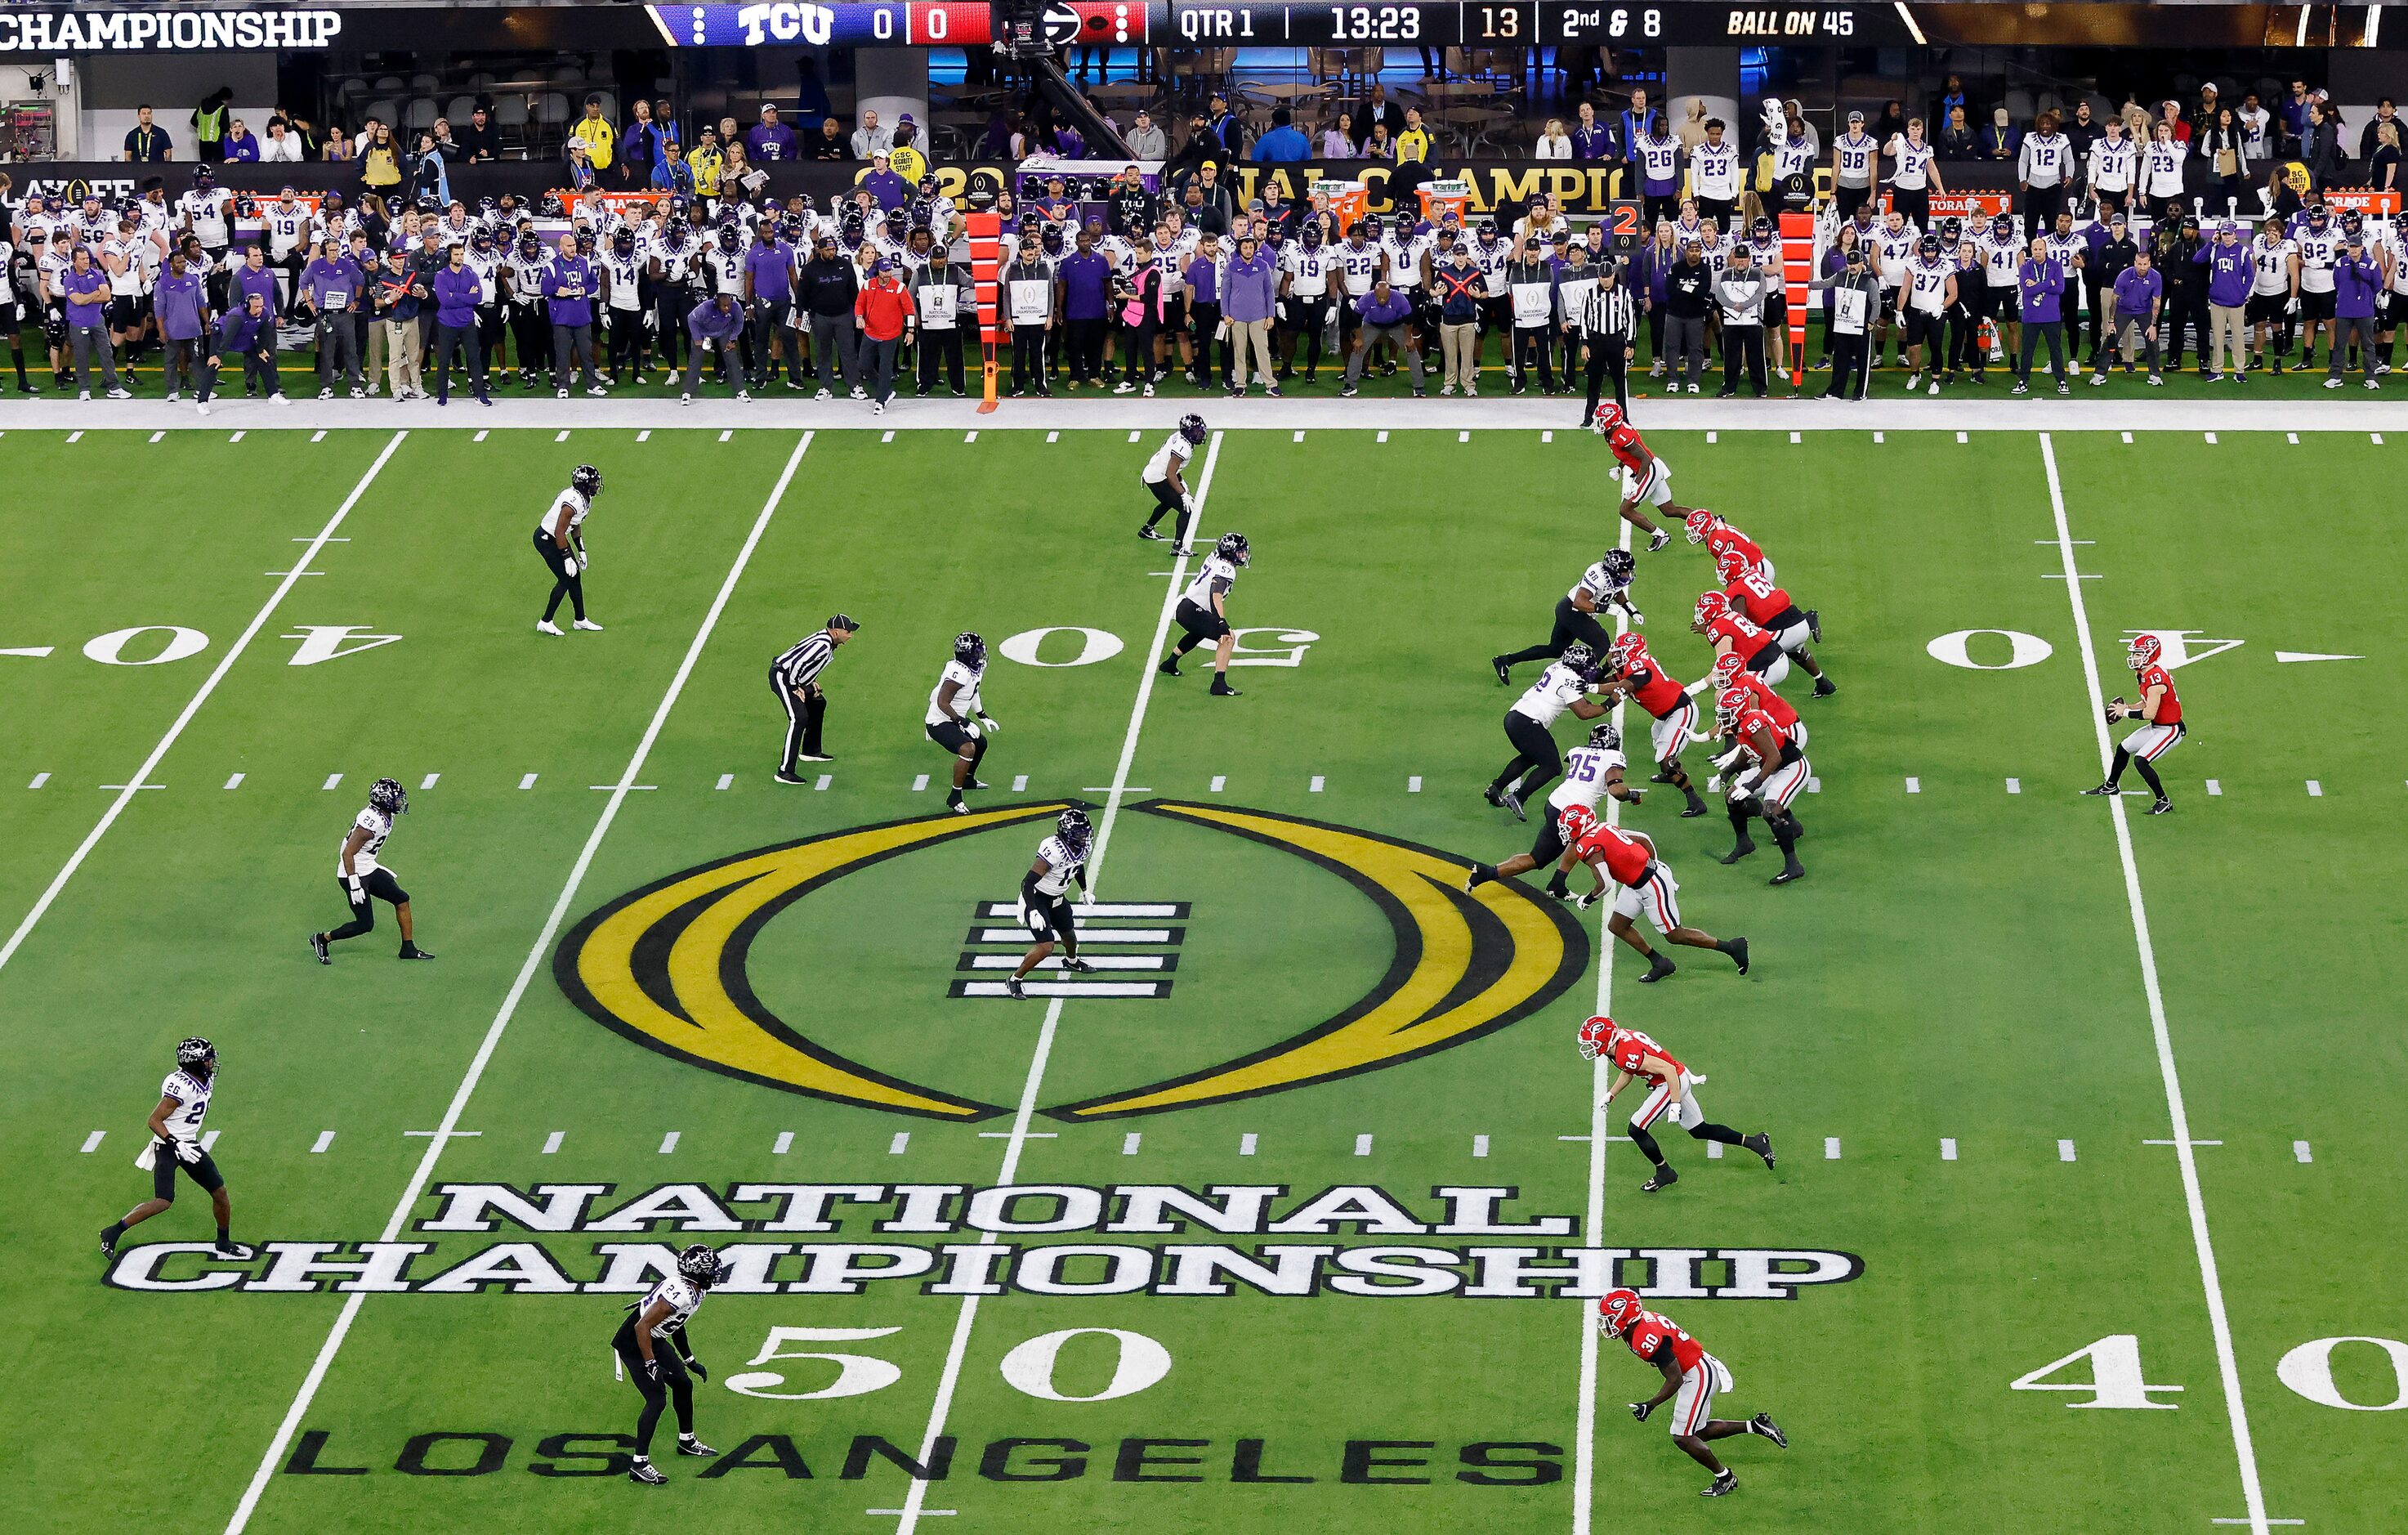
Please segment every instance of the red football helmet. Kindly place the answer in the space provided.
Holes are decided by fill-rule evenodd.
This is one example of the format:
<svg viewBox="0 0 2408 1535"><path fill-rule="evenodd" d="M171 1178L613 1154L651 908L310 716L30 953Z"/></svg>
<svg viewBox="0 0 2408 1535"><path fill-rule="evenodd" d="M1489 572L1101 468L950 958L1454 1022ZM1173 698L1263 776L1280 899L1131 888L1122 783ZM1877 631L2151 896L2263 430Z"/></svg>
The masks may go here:
<svg viewBox="0 0 2408 1535"><path fill-rule="evenodd" d="M1609 435L1624 422L1624 413L1618 405L1611 400L1599 403L1591 424L1593 430L1601 436Z"/></svg>
<svg viewBox="0 0 2408 1535"><path fill-rule="evenodd" d="M1585 1020L1580 1029L1578 1039L1579 1048L1584 1058L1593 1060L1611 1050L1613 1037L1620 1031L1609 1016L1594 1015Z"/></svg>
<svg viewBox="0 0 2408 1535"><path fill-rule="evenodd" d="M1725 731L1734 730L1742 715L1753 706L1754 698L1750 690L1734 686L1722 691L1716 698L1715 722L1718 728Z"/></svg>
<svg viewBox="0 0 2408 1535"><path fill-rule="evenodd" d="M1684 521L1688 540L1693 544L1700 544L1721 521L1717 515L1702 508L1691 511Z"/></svg>
<svg viewBox="0 0 2408 1535"><path fill-rule="evenodd" d="M1584 805L1575 804L1565 808L1559 814L1558 825L1567 843L1575 843L1597 826L1598 821L1595 809Z"/></svg>
<svg viewBox="0 0 2408 1535"><path fill-rule="evenodd" d="M1700 595L1696 605L1695 621L1699 625L1706 624L1727 615L1729 609L1728 598L1721 591L1708 591Z"/></svg>
<svg viewBox="0 0 2408 1535"><path fill-rule="evenodd" d="M1621 1338L1641 1317L1644 1311L1642 1299L1635 1290L1626 1287L1617 1287L1599 1299L1598 1306L1599 1328L1609 1337Z"/></svg>
<svg viewBox="0 0 2408 1535"><path fill-rule="evenodd" d="M1749 564L1743 552L1736 548L1729 548L1723 551L1716 560L1715 570L1717 579L1727 584L1736 581L1746 573Z"/></svg>
<svg viewBox="0 0 2408 1535"><path fill-rule="evenodd" d="M1745 665L1737 653L1722 655L1716 660L1710 675L1710 685L1717 696L1735 685Z"/></svg>
<svg viewBox="0 0 2408 1535"><path fill-rule="evenodd" d="M2162 651L2161 641L2154 634L2143 633L2136 636L2129 643L2128 651L2128 667L2136 672L2143 670L2158 663Z"/></svg>

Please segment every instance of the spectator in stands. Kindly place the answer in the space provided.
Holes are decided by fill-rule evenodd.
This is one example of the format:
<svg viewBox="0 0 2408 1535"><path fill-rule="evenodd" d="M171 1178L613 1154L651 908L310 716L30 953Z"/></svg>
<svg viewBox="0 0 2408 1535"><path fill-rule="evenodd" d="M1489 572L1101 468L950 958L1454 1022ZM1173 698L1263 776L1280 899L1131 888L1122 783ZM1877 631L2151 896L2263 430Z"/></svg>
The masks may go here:
<svg viewBox="0 0 2408 1535"><path fill-rule="evenodd" d="M1546 119L1544 129L1534 144L1533 158L1540 161L1568 161L1573 158L1573 145L1561 118Z"/></svg>
<svg viewBox="0 0 2408 1535"><path fill-rule="evenodd" d="M775 105L765 103L760 109L758 122L744 136L747 158L754 164L768 165L799 158L799 144L794 130L783 122ZM866 121L875 123L875 113L865 114ZM890 140L881 147L892 147Z"/></svg>
<svg viewBox="0 0 2408 1535"><path fill-rule="evenodd" d="M1359 148L1353 136L1352 115L1340 110L1325 122L1320 137L1320 151L1323 158L1333 160L1352 160L1358 157Z"/></svg>
<svg viewBox="0 0 2408 1535"><path fill-rule="evenodd" d="M820 162L842 161L851 158L851 150L838 119L832 115L822 118L818 134L808 142L807 158Z"/></svg>
<svg viewBox="0 0 2408 1535"><path fill-rule="evenodd" d="M2195 137L2192 148L2214 178L2212 195L2236 209L2247 205L2255 189L2252 179L2252 165L2246 151L2244 135L2231 108L2218 107L2211 122Z"/></svg>
<svg viewBox="0 0 2408 1535"><path fill-rule="evenodd" d="M1406 127L1396 140L1395 160L1398 165L1426 165L1435 150L1435 141L1418 107L1408 107L1405 111Z"/></svg>
<svg viewBox="0 0 2408 1535"><path fill-rule="evenodd" d="M1963 111L1970 122L1971 104L1960 75L1952 72L1946 78L1942 89L1938 102L1939 113L1944 122L1951 111Z"/></svg>
<svg viewBox="0 0 2408 1535"><path fill-rule="evenodd" d="M696 196L715 200L719 195L724 160L716 128L706 126L698 131L696 146L686 161L695 179Z"/></svg>
<svg viewBox="0 0 2408 1535"><path fill-rule="evenodd" d="M698 192L693 168L685 159L681 149L674 139L663 141L661 158L655 166L650 183L653 188L676 194L694 195Z"/></svg>
<svg viewBox="0 0 2408 1535"><path fill-rule="evenodd" d="M1384 121L1374 120L1370 125L1369 134L1362 147L1362 157L1367 160L1393 164L1396 154L1396 145L1387 124Z"/></svg>
<svg viewBox="0 0 2408 1535"><path fill-rule="evenodd" d="M1388 137L1392 142L1401 136L1408 123L1403 107L1389 97L1383 83L1375 77L1369 95L1354 106L1354 112L1357 121L1365 124L1367 135L1373 123L1385 123Z"/></svg>
<svg viewBox="0 0 2408 1535"><path fill-rule="evenodd" d="M448 117L437 115L430 127L437 148L445 156L448 165L458 159L452 138L452 132Z"/></svg>
<svg viewBox="0 0 2408 1535"><path fill-rule="evenodd" d="M229 87L221 86L205 97L190 115L189 120L194 129L196 156L202 162L221 162L225 158L223 151L232 91Z"/></svg>
<svg viewBox="0 0 2408 1535"><path fill-rule="evenodd" d="M347 163L356 158L356 143L338 122L329 126L322 151L322 158L328 163Z"/></svg>
<svg viewBox="0 0 2408 1535"><path fill-rule="evenodd" d="M2286 138L2292 140L2304 140L2309 123L2311 96L2303 79L2295 79L2290 81L2288 92L2276 108Z"/></svg>
<svg viewBox="0 0 2408 1535"><path fill-rule="evenodd" d="M1245 138L1244 123L1230 109L1225 92L1214 90L1209 98L1208 109L1204 116L1203 128L1219 146L1214 157L1233 161L1241 156Z"/></svg>
<svg viewBox="0 0 2408 1535"><path fill-rule="evenodd" d="M137 123L124 137L122 160L131 163L163 163L172 160L172 147L166 132L155 125L152 107L147 104L137 107Z"/></svg>
<svg viewBox="0 0 2408 1535"><path fill-rule="evenodd" d="M2274 118L2260 102L2255 91L2244 93L2235 118L2243 129L2246 152L2253 161L2263 162L2273 156L2275 148L2273 129Z"/></svg>
<svg viewBox="0 0 2408 1535"><path fill-rule="evenodd" d="M256 163L262 159L262 147L257 137L251 133L243 120L234 119L224 141L224 158L229 163Z"/></svg>
<svg viewBox="0 0 2408 1535"><path fill-rule="evenodd" d="M499 146L499 136L487 105L480 101L475 105L467 122L454 126L452 133L452 159L459 163L491 162L496 159Z"/></svg>
<svg viewBox="0 0 2408 1535"><path fill-rule="evenodd" d="M904 207L911 197L911 185L892 167L890 154L884 151L876 151L870 157L870 169L857 184L860 190L869 193L882 209Z"/></svg>
<svg viewBox="0 0 2408 1535"><path fill-rule="evenodd" d="M2342 146L2343 124L2339 113L2329 103L2319 99L2310 103L2308 128L2301 144L2300 157L2306 167L2314 189L2320 192L2342 181L2347 174Z"/></svg>
<svg viewBox="0 0 2408 1535"><path fill-rule="evenodd" d="M400 150L393 136L392 130L380 122L371 124L358 155L363 189L389 196L402 187L405 176Z"/></svg>
<svg viewBox="0 0 2408 1535"><path fill-rule="evenodd" d="M2012 163L2018 159L2023 139L2022 132L2012 125L2008 111L2003 106L1993 109L1991 124L1982 133L1978 151L1982 159Z"/></svg>
<svg viewBox="0 0 2408 1535"><path fill-rule="evenodd" d="M1168 152L1168 136L1147 110L1140 108L1137 112L1131 128L1125 137L1129 152L1140 161L1157 161L1165 159Z"/></svg>
<svg viewBox="0 0 2408 1535"><path fill-rule="evenodd" d="M622 183L630 189L652 186L653 170L659 160L659 136L652 122L650 103L638 97L632 105L630 118L621 136L615 151Z"/></svg>
<svg viewBox="0 0 2408 1535"><path fill-rule="evenodd" d="M1630 168L1629 181L1636 183L1641 169L1639 142L1648 130L1650 119L1647 90L1641 86L1633 88L1627 108L1620 114L1617 132L1613 136L1615 148Z"/></svg>
<svg viewBox="0 0 2408 1535"><path fill-rule="evenodd" d="M859 125L850 138L853 158L867 163L877 153L891 151L894 142L892 133L882 126L876 109L864 109L859 116Z"/></svg>
<svg viewBox="0 0 2408 1535"><path fill-rule="evenodd" d="M1940 156L1945 159L1974 159L1979 151L1978 142L1968 122L1965 108L1960 105L1948 108L1945 120L1935 141Z"/></svg>
<svg viewBox="0 0 2408 1535"><path fill-rule="evenodd" d="M1254 148L1253 157L1256 163L1283 165L1300 164L1312 157L1312 146L1304 134L1294 125L1290 108L1283 106L1274 109L1271 128L1257 140Z"/></svg>
<svg viewBox="0 0 2408 1535"><path fill-rule="evenodd" d="M2380 128L2386 123L2398 123L2396 102L2388 95L2378 98L2374 114L2360 130L2358 137L2356 158L2362 160L2371 160L2374 153Z"/></svg>
<svg viewBox="0 0 2408 1535"><path fill-rule="evenodd" d="M1598 121L1593 104L1583 100L1577 108L1576 120L1570 135L1576 158L1583 161L1601 161L1619 157L1612 132Z"/></svg>
<svg viewBox="0 0 2408 1535"><path fill-rule="evenodd" d="M2364 180L2368 186L2379 192L2397 192L2401 190L2401 164L2402 156L2401 124L2396 120L2379 122L2372 125L2373 147L2369 156Z"/></svg>
<svg viewBox="0 0 2408 1535"><path fill-rule="evenodd" d="M432 197L438 203L447 205L452 201L448 181L448 168L430 131L419 134L417 152L411 158L408 178L410 199L415 202ZM583 186L573 176L582 153L571 154L572 185ZM581 151L582 143L572 141Z"/></svg>
<svg viewBox="0 0 2408 1535"><path fill-rule="evenodd" d="M584 147L586 164L596 174L609 170L611 165L617 132L603 114L599 94L589 94L585 99L582 115L569 131L568 141Z"/></svg>

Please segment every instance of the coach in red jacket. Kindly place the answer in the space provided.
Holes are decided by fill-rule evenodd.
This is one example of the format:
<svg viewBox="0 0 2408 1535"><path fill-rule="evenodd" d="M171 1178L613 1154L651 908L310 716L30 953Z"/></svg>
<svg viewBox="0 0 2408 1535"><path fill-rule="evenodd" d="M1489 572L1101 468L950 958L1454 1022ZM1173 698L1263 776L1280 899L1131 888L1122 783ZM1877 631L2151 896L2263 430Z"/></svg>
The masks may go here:
<svg viewBox="0 0 2408 1535"><path fill-rule="evenodd" d="M882 414L892 396L899 348L914 323L910 299L890 261L882 258L855 300L856 322L862 331L865 371L868 374L874 414Z"/></svg>

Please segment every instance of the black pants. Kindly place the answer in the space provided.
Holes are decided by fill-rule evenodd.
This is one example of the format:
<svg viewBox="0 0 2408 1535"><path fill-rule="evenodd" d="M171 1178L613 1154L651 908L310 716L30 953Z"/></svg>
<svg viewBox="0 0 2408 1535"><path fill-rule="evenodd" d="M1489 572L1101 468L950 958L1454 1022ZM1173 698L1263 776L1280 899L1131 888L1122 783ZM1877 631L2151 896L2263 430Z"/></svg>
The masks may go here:
<svg viewBox="0 0 2408 1535"><path fill-rule="evenodd" d="M1050 393L1046 373L1046 346L1049 332L1044 324L1015 324L1012 328L1010 387L1014 394L1033 389L1041 394Z"/></svg>
<svg viewBox="0 0 2408 1535"><path fill-rule="evenodd" d="M254 351L243 354L242 364L247 392L253 389L264 397L281 393L272 354ZM215 397L221 367L208 364L205 356L200 369L199 387L196 397L203 404Z"/></svg>
<svg viewBox="0 0 2408 1535"><path fill-rule="evenodd" d="M786 713L789 722L780 765L781 771L794 774L799 755L822 756L822 730L827 703L824 693L812 692L805 702L797 700L792 688L773 667L769 673L769 682Z"/></svg>
<svg viewBox="0 0 2408 1535"><path fill-rule="evenodd" d="M1942 311L1948 337L1945 358L1950 373L1969 371L1978 379L1983 370L1986 355L1981 338L1982 317L1978 308L1961 299ZM1936 358L1933 366L1940 366Z"/></svg>
<svg viewBox="0 0 2408 1535"><path fill-rule="evenodd" d="M1550 638L1542 644L1534 645L1500 657L1509 667L1533 661L1551 661L1560 656L1568 645L1576 639L1587 643L1595 655L1602 661L1611 647L1612 638L1595 614L1579 610L1568 595L1556 599ZM1509 716L1509 734L1511 718L1527 718L1517 714Z"/></svg>
<svg viewBox="0 0 2408 1535"><path fill-rule="evenodd" d="M1627 413L1628 409L1627 382L1628 362L1622 338L1611 336L1589 338L1587 343L1588 356L1585 366L1586 405L1584 421L1593 420L1601 397L1601 383L1606 379L1612 379L1614 402Z"/></svg>
<svg viewBox="0 0 2408 1535"><path fill-rule="evenodd" d="M1768 392L1763 330L1761 325L1726 323L1723 328L1723 346L1725 367L1724 395L1736 393L1743 366L1755 394L1760 397Z"/></svg>
<svg viewBox="0 0 2408 1535"><path fill-rule="evenodd" d="M2168 369L2178 370L2182 366L2185 326L2194 326L2202 365L2210 359L2212 349L2212 332L2204 287L2194 295L2186 292L2179 299L2170 294L2160 313L2161 340L2166 348Z"/></svg>
<svg viewBox="0 0 2408 1535"><path fill-rule="evenodd" d="M608 314L607 367L614 385L624 382L626 370L633 369L640 373L642 351L647 339L642 310L610 309Z"/></svg>
<svg viewBox="0 0 2408 1535"><path fill-rule="evenodd" d="M693 1434L693 1378L678 1350L660 1338L653 1339L652 1360L658 1378L647 1375L644 1359L636 1342L635 1318L631 1314L622 1325L611 1344L624 1365L628 1378L643 1397L644 1405L638 1419L636 1437L636 1454L649 1456L652 1436L665 1407L674 1406L681 1436Z"/></svg>
<svg viewBox="0 0 2408 1535"><path fill-rule="evenodd" d="M1490 786L1499 793L1511 788L1524 799L1532 798L1562 771L1562 755L1550 732L1536 720L1515 709L1504 716L1504 729L1516 753Z"/></svg>
<svg viewBox="0 0 2408 1535"><path fill-rule="evenodd" d="M1555 389L1549 331L1544 327L1518 327L1512 332L1511 364L1513 387L1517 392L1526 385L1527 374L1535 367L1545 394L1554 394Z"/></svg>
<svg viewBox="0 0 2408 1535"><path fill-rule="evenodd" d="M1306 352L1305 372L1309 381L1314 378L1324 351L1324 338L1327 329L1331 311L1329 299L1323 298L1289 299L1290 324L1299 340L1299 350ZM1225 344L1224 356L1225 376L1227 368L1227 351Z"/></svg>
<svg viewBox="0 0 2408 1535"><path fill-rule="evenodd" d="M1863 398L1869 384L1868 340L1867 336L1833 333L1829 338L1832 346L1832 378L1827 393L1830 397Z"/></svg>
<svg viewBox="0 0 2408 1535"><path fill-rule="evenodd" d="M2028 234L2054 229L2056 217L2064 206L2066 190L2062 182L2055 186L2028 188L2022 194L2024 227Z"/></svg>
<svg viewBox="0 0 2408 1535"><path fill-rule="evenodd" d="M475 326L452 326L437 323L434 335L434 346L429 361L437 376L438 401L448 400L451 378L451 360L455 351L463 355L464 366L477 397L481 400L488 398L488 384L484 357Z"/></svg>
<svg viewBox="0 0 2408 1535"><path fill-rule="evenodd" d="M542 616L545 622L552 621L565 595L571 600L575 618L582 622L586 617L582 590L582 567L574 575L567 573L566 561L568 557L560 548L549 531L539 528L531 535L536 550L554 577L554 583Z"/></svg>
<svg viewBox="0 0 2408 1535"><path fill-rule="evenodd" d="M892 397L900 343L900 337L882 340L864 337L861 349L862 368L867 377L867 387L873 400L882 404Z"/></svg>
<svg viewBox="0 0 2408 1535"><path fill-rule="evenodd" d="M224 1180L209 1154L205 1151L191 1164L181 1163L176 1155L171 1142L155 1142L152 1170L153 1198L172 1204L176 1195L176 1176L179 1169L206 1193L214 1194L224 1185Z"/></svg>
<svg viewBox="0 0 2408 1535"><path fill-rule="evenodd" d="M2017 380L2028 386L2033 361L2040 343L2044 340L2049 355L2052 377L2059 383L2066 382L2063 326L2059 321L2028 321L2023 322L2017 369Z"/></svg>
<svg viewBox="0 0 2408 1535"><path fill-rule="evenodd" d="M918 385L923 394L936 387L941 367L949 376L950 386L955 395L965 394L964 351L962 330L957 326L950 329L922 330L918 342Z"/></svg>
<svg viewBox="0 0 2408 1535"><path fill-rule="evenodd" d="M509 322L522 379L531 380L534 376L552 371L552 342L550 323L540 304L522 303L511 305Z"/></svg>
<svg viewBox="0 0 2408 1535"><path fill-rule="evenodd" d="M1172 542L1176 547L1186 548L1191 530L1191 520L1184 509L1184 499L1167 477L1164 481L1145 482L1157 502L1143 526L1152 529L1166 513L1172 515L1176 531Z"/></svg>
<svg viewBox="0 0 2408 1535"><path fill-rule="evenodd" d="M324 936L330 943L366 935L375 929L374 900L380 898L396 907L407 903L409 898L388 869L378 868L364 876L356 892L345 880L337 879L338 888L342 890L351 913L351 919L341 926L328 931Z"/></svg>
<svg viewBox="0 0 2408 1535"><path fill-rule="evenodd" d="M1131 384L1151 383L1154 375L1155 340L1159 333L1158 322L1150 310L1143 312L1137 323L1124 327L1121 342L1125 350L1123 381Z"/></svg>
<svg viewBox="0 0 2408 1535"><path fill-rule="evenodd" d="M1091 319L1068 319L1065 323L1068 333L1068 359L1071 381L1100 381L1103 375L1106 320L1098 317Z"/></svg>
<svg viewBox="0 0 2408 1535"><path fill-rule="evenodd" d="M665 367L673 373L678 368L681 344L690 347L690 333L686 327L695 300L695 291L681 284L664 284L654 297L658 329L657 355Z"/></svg>
<svg viewBox="0 0 2408 1535"><path fill-rule="evenodd" d="M749 317L749 332L752 341L752 388L761 390L776 378L778 355L782 348L788 358L790 376L798 385L804 377L791 329L786 323L791 306L784 300L754 299Z"/></svg>

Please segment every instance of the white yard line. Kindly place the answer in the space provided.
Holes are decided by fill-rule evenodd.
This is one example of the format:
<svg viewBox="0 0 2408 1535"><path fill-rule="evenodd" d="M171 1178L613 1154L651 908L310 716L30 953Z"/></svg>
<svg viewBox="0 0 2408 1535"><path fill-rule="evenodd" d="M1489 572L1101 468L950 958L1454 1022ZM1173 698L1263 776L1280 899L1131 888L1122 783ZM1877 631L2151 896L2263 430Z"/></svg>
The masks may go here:
<svg viewBox="0 0 2408 1535"><path fill-rule="evenodd" d="M2173 1053L2128 813L2120 795L2108 798L2171 1126L2222 1382L2251 1535L2267 1535L2269 1522L2180 1080ZM2100 674L2076 563L2065 500L2050 434L2042 432L2040 443L2073 624L2078 642L2101 772L2112 756Z"/></svg>
<svg viewBox="0 0 2408 1535"><path fill-rule="evenodd" d="M813 438L807 431L793 452L744 541L612 793L582 847L539 933L452 1097L442 1120L385 1225L381 1241L399 1240L468 1103L528 987L542 968L593 861L691 675ZM227 1535L236 1535L245 1528L328 1372L366 1299L365 1290L350 1294L288 1409L225 1528Z"/></svg>
<svg viewBox="0 0 2408 1535"><path fill-rule="evenodd" d="M91 853L133 801L138 787L149 783L162 761L340 526L408 435L397 430L266 600L219 661L135 773L130 776L90 833L76 849L0 949L0 968L6 967Z"/></svg>
<svg viewBox="0 0 2408 1535"><path fill-rule="evenodd" d="M1087 899L1098 899L1101 874L1124 796L1127 792L1135 756L1179 595L1185 584L1188 557L1176 554L1161 603L1151 650L1142 657L1140 681L1116 768L1096 831L1092 854L1086 868ZM1064 998L1057 995L1048 1001L1002 1156L996 1186L1013 1184L1058 1027ZM922 1464L928 1464L936 1442L943 1434L982 1297L965 1295L948 1347L918 1457ZM1198 536L1223 438L1218 431L1212 436L1195 492L1196 515L1189 527L1190 544ZM899 1511L898 1535L912 1535L924 1511L928 1482L913 1477ZM981 1245L991 1245L998 1240L996 1232L982 1233Z"/></svg>
<svg viewBox="0 0 2408 1535"><path fill-rule="evenodd" d="M1576 1312L1580 1336L1579 1374L1574 1446L1572 1535L1590 1535L1595 1480L1596 1397L1599 1346L1593 1306L1582 1298ZM1611 1061L1601 1054L1593 1064L1590 1096L1592 1110L1588 1139L1590 1149L1583 1241L1590 1247L1603 1247L1605 1152L1609 1138L1604 1097L1610 1084ZM1598 913L1597 1013L1610 1015L1612 991L1612 964L1615 941L1604 926L1612 915L1612 902L1602 903ZM1630 549L1632 524L1617 517L1617 549ZM1609 796L1606 800L1606 824L1619 825L1621 800ZM1624 704L1617 700L1611 717L1617 732L1624 723ZM1616 610L1616 635L1628 631L1627 614Z"/></svg>

